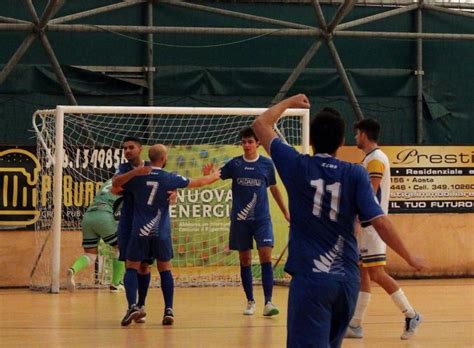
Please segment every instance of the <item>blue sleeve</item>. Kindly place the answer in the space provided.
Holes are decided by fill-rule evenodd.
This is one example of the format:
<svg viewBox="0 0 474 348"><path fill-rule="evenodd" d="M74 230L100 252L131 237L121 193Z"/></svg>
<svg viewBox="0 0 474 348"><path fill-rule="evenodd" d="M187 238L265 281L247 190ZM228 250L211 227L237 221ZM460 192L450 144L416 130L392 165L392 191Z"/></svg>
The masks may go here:
<svg viewBox="0 0 474 348"><path fill-rule="evenodd" d="M268 186L271 186L276 185L276 181L275 168L272 161L270 159L269 161L269 165L268 182Z"/></svg>
<svg viewBox="0 0 474 348"><path fill-rule="evenodd" d="M234 160L229 160L221 169L221 179L224 180L231 178L232 178L232 172L231 168L233 161Z"/></svg>
<svg viewBox="0 0 474 348"><path fill-rule="evenodd" d="M170 182L171 182L172 189L184 188L188 186L190 181L189 179L180 175L172 174L171 173L171 178Z"/></svg>
<svg viewBox="0 0 474 348"><path fill-rule="evenodd" d="M134 177L124 184L122 188L125 189L123 190L129 192L133 191L136 186L138 179L137 177Z"/></svg>
<svg viewBox="0 0 474 348"><path fill-rule="evenodd" d="M129 171L130 169L129 163L124 163L120 164L116 171L115 175L121 175Z"/></svg>
<svg viewBox="0 0 474 348"><path fill-rule="evenodd" d="M368 174L366 170L360 165L354 165L354 172L356 195L356 199L357 209L359 216L360 222L368 222L381 215L385 215L377 200L372 188Z"/></svg>
<svg viewBox="0 0 474 348"><path fill-rule="evenodd" d="M297 167L297 160L300 153L291 146L283 143L282 140L276 137L271 141L270 148L271 156L274 163L279 173L281 178L289 178L295 174Z"/></svg>

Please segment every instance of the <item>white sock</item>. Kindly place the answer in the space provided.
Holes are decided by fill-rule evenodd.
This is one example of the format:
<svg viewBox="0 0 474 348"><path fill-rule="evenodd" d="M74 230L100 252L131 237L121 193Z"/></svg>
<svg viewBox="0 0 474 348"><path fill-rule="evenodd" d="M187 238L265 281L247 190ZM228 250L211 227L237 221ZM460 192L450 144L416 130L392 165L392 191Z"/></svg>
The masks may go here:
<svg viewBox="0 0 474 348"><path fill-rule="evenodd" d="M359 327L361 324L365 315L368 306L371 299L371 293L365 292L359 292L358 297L356 308L352 319L351 320L349 325L352 327Z"/></svg>
<svg viewBox="0 0 474 348"><path fill-rule="evenodd" d="M396 291L390 295L392 299L396 305L402 312L407 318L412 318L416 316L416 313L413 308L410 304L407 298L401 288L400 289Z"/></svg>

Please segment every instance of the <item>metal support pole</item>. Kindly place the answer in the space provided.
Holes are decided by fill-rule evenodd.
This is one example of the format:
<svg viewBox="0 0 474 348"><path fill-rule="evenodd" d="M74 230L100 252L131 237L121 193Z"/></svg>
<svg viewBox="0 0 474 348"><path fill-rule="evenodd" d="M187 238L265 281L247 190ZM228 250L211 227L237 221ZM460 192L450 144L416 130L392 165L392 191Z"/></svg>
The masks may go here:
<svg viewBox="0 0 474 348"><path fill-rule="evenodd" d="M454 10L447 8L443 8L443 7L426 4L423 3L422 6L425 9L431 10L439 12L446 13L458 16L463 16L473 18L474 16L474 12L471 12L459 10Z"/></svg>
<svg viewBox="0 0 474 348"><path fill-rule="evenodd" d="M14 18L7 17L3 16L0 16L0 22L10 23L23 24L27 24L31 23L23 20L21 20Z"/></svg>
<svg viewBox="0 0 474 348"><path fill-rule="evenodd" d="M341 60L339 56L336 48L332 39L332 33L327 33L327 25L320 5L319 0L311 0L316 13L319 22L321 27L325 31L324 36L325 40L330 52L334 63L339 74L344 88L348 97L353 110L358 120L360 120L364 118L363 114L357 99L354 93L344 67ZM343 17L337 15L337 12L332 22L336 23L335 20L342 20ZM342 11L342 7L338 10Z"/></svg>
<svg viewBox="0 0 474 348"><path fill-rule="evenodd" d="M355 6L356 0L345 0L338 9L330 23L329 23L327 27L327 32L331 34L336 27L353 8Z"/></svg>
<svg viewBox="0 0 474 348"><path fill-rule="evenodd" d="M113 25L98 25L76 24L48 24L47 31L62 32L109 32L128 33L145 34L149 33L160 34L180 34L199 35L203 34L224 35L242 35L246 36L261 35L286 36L320 36L320 31L318 28L306 29L281 29L267 28L263 29L259 28L241 28L219 27L184 27L166 26L158 27Z"/></svg>
<svg viewBox="0 0 474 348"><path fill-rule="evenodd" d="M216 8L208 6L200 5L187 2L170 0L163 1L159 3L163 3L201 11L204 11L217 14L254 21L262 23L279 25L285 27L299 29L309 29L313 27L301 24L287 21L280 20L259 16L242 13L233 11Z"/></svg>
<svg viewBox="0 0 474 348"><path fill-rule="evenodd" d="M416 44L416 57L417 63L416 70L417 92L416 115L416 138L417 144L421 144L423 141L423 73L424 75L423 66L423 40L420 38L418 38ZM421 4L416 13L416 27L417 33L421 33L423 31L422 22L422 4Z"/></svg>
<svg viewBox="0 0 474 348"><path fill-rule="evenodd" d="M36 38L36 33L30 33L23 41L7 63L5 65L3 69L0 73L0 86L4 82L9 75L21 59Z"/></svg>
<svg viewBox="0 0 474 348"><path fill-rule="evenodd" d="M54 24L58 24L83 18L96 15L97 14L109 12L118 9L129 7L138 4L146 2L148 0L129 0L93 9L73 14L53 19L48 23Z"/></svg>
<svg viewBox="0 0 474 348"><path fill-rule="evenodd" d="M320 5L319 0L312 0L312 4L316 14L317 19L319 23L320 28L324 31L327 31L327 26L325 18Z"/></svg>
<svg viewBox="0 0 474 348"><path fill-rule="evenodd" d="M47 56L62 88L64 93L66 96L70 104L74 105L78 105L76 100L71 89L63 72L48 39L42 30L39 35L40 40L45 50Z"/></svg>
<svg viewBox="0 0 474 348"><path fill-rule="evenodd" d="M153 66L154 42L154 37L152 33L148 33L147 36L147 69L146 73L148 97L148 106L154 106L154 75ZM147 6L147 26L153 26L153 1L149 0Z"/></svg>
<svg viewBox="0 0 474 348"><path fill-rule="evenodd" d="M404 13L414 10L418 8L418 4L409 5L404 7L398 8L381 13L374 15L362 18L341 24L337 25L336 30L342 30L365 24L373 22L379 20L387 18Z"/></svg>
<svg viewBox="0 0 474 348"><path fill-rule="evenodd" d="M345 90L350 102L354 112L358 120L362 120L364 117L360 106L351 86L347 75L345 69L339 56L333 41L331 37L327 40L327 44L337 70L339 74Z"/></svg>
<svg viewBox="0 0 474 348"><path fill-rule="evenodd" d="M65 1L66 0L50 0L43 13L38 26L42 29L48 22L59 10L63 5Z"/></svg>
<svg viewBox="0 0 474 348"><path fill-rule="evenodd" d="M289 90L293 85L300 75L304 70L319 49L322 43L321 41L315 41L292 72L287 80L273 99L271 105L275 104L282 100L286 95Z"/></svg>

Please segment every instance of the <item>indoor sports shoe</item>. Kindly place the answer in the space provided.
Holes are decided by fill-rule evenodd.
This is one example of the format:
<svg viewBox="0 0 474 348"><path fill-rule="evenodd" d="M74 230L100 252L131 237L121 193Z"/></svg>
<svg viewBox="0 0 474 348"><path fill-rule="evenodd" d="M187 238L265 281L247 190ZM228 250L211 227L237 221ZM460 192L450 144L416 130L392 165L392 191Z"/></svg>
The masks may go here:
<svg viewBox="0 0 474 348"><path fill-rule="evenodd" d="M267 302L264 308L263 315L264 316L273 316L279 314L279 309L270 302Z"/></svg>
<svg viewBox="0 0 474 348"><path fill-rule="evenodd" d="M146 315L145 306L140 306L142 307L138 307L140 312L142 313L142 317L140 318L134 319L135 323L145 323L146 321Z"/></svg>
<svg viewBox="0 0 474 348"><path fill-rule="evenodd" d="M123 326L127 326L133 321L142 318L142 314L139 309L136 305L132 305L127 311L121 322L122 327Z"/></svg>
<svg viewBox="0 0 474 348"><path fill-rule="evenodd" d="M164 317L163 315L162 325L173 325L174 321L174 316L173 309L171 308L167 308L166 310L165 308Z"/></svg>
<svg viewBox="0 0 474 348"><path fill-rule="evenodd" d="M75 289L74 270L71 267L67 272L67 278L66 282L67 290L70 292L74 292L75 290Z"/></svg>
<svg viewBox="0 0 474 348"><path fill-rule="evenodd" d="M125 289L123 285L121 284L116 285L110 284L109 288L110 292L115 293L121 292L125 291Z"/></svg>
<svg viewBox="0 0 474 348"><path fill-rule="evenodd" d="M363 330L361 326L359 326L353 327L349 325L345 334L345 338L354 338L359 339L363 338Z"/></svg>
<svg viewBox="0 0 474 348"><path fill-rule="evenodd" d="M255 301L252 300L247 302L247 305L244 311L243 312L244 315L253 315L255 311Z"/></svg>
<svg viewBox="0 0 474 348"><path fill-rule="evenodd" d="M405 328L400 338L403 340L406 340L410 338L415 334L418 327L421 323L423 320L422 314L416 313L415 317L411 318L406 318L405 321Z"/></svg>

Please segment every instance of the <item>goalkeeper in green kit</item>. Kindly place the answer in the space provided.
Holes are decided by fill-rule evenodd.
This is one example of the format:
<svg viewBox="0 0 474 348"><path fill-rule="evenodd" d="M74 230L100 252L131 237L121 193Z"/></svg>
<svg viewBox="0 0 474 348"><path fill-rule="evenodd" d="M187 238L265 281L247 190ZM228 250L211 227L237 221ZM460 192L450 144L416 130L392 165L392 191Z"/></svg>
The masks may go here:
<svg viewBox="0 0 474 348"><path fill-rule="evenodd" d="M96 194L92 203L84 214L82 222L82 228L83 240L82 245L84 249L84 254L78 257L73 264L67 271L67 287L70 292L75 291L75 283L74 276L79 272L90 265L94 264L98 253L98 246L100 239L114 248L113 255L113 269L112 282L109 289L113 292L125 289L121 284L125 268L123 262L118 260L119 253L117 239L117 222L114 217L119 208L122 197L111 193L112 183L112 179L108 179Z"/></svg>

